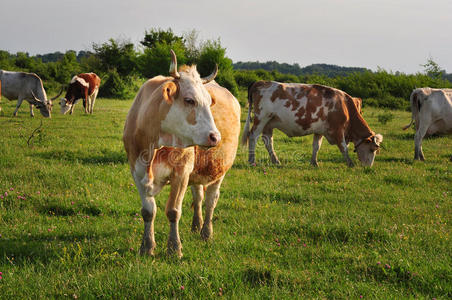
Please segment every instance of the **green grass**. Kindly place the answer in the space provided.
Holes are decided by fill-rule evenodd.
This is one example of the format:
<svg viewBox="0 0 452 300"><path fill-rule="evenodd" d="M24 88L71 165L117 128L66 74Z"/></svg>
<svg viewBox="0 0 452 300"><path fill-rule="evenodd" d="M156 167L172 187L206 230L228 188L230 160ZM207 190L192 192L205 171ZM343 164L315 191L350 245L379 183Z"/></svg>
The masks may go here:
<svg viewBox="0 0 452 300"><path fill-rule="evenodd" d="M451 218L452 214L452 137L437 137L424 140L425 162L413 162L413 130L402 131L401 127L410 121L409 112L393 111L394 118L383 125L377 121L383 110L364 108L364 115L373 130L384 135L385 148L377 158L373 168L347 168L337 147L324 142L319 154L319 169L309 166L312 137L289 139L277 131L274 146L283 166L272 166L261 141L257 149L258 167L248 167L246 149L240 148L234 165L224 181L219 202L214 215L214 237L206 243L190 231L192 213L190 192L185 198L180 226L184 257L180 260L166 255L166 243L169 227L164 211L168 187L157 198L158 210L155 225L157 248L155 257L139 257L138 252L143 227L140 213L141 203L132 181L121 139L124 120L132 101L98 99L94 115L83 115L80 103L73 116L54 113L52 119L44 119L38 114L32 119L25 104L16 118L11 117L15 103L3 101L4 115L0 116L0 194L9 193L0 202L0 286L0 298L131 298L135 299L176 298L198 299L224 297L238 299L248 298L281 299L306 298L414 298L452 298ZM40 125L41 119L44 127L26 144L31 132ZM351 159L358 162L354 152Z"/></svg>

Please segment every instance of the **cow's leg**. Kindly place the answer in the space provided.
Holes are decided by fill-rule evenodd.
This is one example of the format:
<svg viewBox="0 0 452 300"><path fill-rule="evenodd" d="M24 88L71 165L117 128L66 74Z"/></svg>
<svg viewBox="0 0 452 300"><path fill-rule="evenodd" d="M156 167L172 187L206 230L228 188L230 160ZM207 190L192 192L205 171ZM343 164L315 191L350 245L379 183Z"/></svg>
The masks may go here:
<svg viewBox="0 0 452 300"><path fill-rule="evenodd" d="M192 185L191 188L193 200L193 206L194 212L191 230L193 231L191 232L199 232L203 224L202 209L202 203L204 196L203 186L201 185Z"/></svg>
<svg viewBox="0 0 452 300"><path fill-rule="evenodd" d="M34 117L33 106L34 105L30 103L29 106L30 104L30 116L33 117Z"/></svg>
<svg viewBox="0 0 452 300"><path fill-rule="evenodd" d="M87 98L84 98L84 104L85 104L84 106L85 114L88 114L89 112L89 97L85 97Z"/></svg>
<svg viewBox="0 0 452 300"><path fill-rule="evenodd" d="M342 136L337 140L337 144L339 149L343 155L344 158L346 162L349 167L354 167L354 163L353 162L349 156L348 151L348 147L344 137L342 133L340 136Z"/></svg>
<svg viewBox="0 0 452 300"><path fill-rule="evenodd" d="M312 144L313 148L312 152L311 163L312 166L318 167L317 158L318 152L321 146L323 138L323 136L319 134L314 134L313 138L313 142Z"/></svg>
<svg viewBox="0 0 452 300"><path fill-rule="evenodd" d="M168 219L170 223L170 231L167 246L167 251L169 255L175 253L178 257L182 257L182 246L180 240L178 226L179 221L181 216L182 202L188 184L189 176L189 172L175 172L171 177L171 189L168 201L167 202L165 211Z"/></svg>
<svg viewBox="0 0 452 300"><path fill-rule="evenodd" d="M256 117L255 116L253 123L253 125L250 131L249 136L249 158L248 160L250 164L255 164L255 150L258 138L263 131L264 128L269 120L269 118L265 118L261 120L260 120ZM257 126L255 125L258 124Z"/></svg>
<svg viewBox="0 0 452 300"><path fill-rule="evenodd" d="M215 208L220 195L220 188L222 181L224 177L207 187L206 193L205 210L205 220L201 232L201 236L204 241L210 238L213 232L212 220L213 214Z"/></svg>
<svg viewBox="0 0 452 300"><path fill-rule="evenodd" d="M274 150L273 143L273 139L272 132L273 134L273 129L270 124L272 122L269 122L264 128L263 130L262 139L268 152L270 156L271 162L278 165L280 164L280 162Z"/></svg>
<svg viewBox="0 0 452 300"><path fill-rule="evenodd" d="M13 112L13 116L17 116L17 111L18 113L19 108L21 105L24 99L23 98L19 98L17 102L15 111Z"/></svg>
<svg viewBox="0 0 452 300"><path fill-rule="evenodd" d="M74 102L71 107L70 110L70 114L72 115L74 110L75 104L75 102Z"/></svg>
<svg viewBox="0 0 452 300"><path fill-rule="evenodd" d="M422 149L422 140L424 137L426 133L428 128L426 126L422 126L421 124L415 134L414 140L415 142L415 151L414 160L420 160L424 161L425 159Z"/></svg>
<svg viewBox="0 0 452 300"><path fill-rule="evenodd" d="M134 180L140 196L142 202L142 206L141 213L144 223L144 231L141 245L140 250L140 255L154 255L154 250L156 245L154 235L154 221L157 209L154 197L154 193L148 187L142 177L138 175L134 174Z"/></svg>
<svg viewBox="0 0 452 300"><path fill-rule="evenodd" d="M93 110L96 98L97 98L98 90L97 88L91 96L91 115L93 112Z"/></svg>

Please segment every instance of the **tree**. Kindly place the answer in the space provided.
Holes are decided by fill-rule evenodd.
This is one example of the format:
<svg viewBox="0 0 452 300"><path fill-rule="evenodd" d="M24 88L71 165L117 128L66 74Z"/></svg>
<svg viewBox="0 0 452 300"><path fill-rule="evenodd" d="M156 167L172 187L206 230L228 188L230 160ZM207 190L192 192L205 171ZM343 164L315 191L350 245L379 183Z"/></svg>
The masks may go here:
<svg viewBox="0 0 452 300"><path fill-rule="evenodd" d="M230 90L234 95L238 95L238 87L236 82L234 78L232 60L225 56L226 52L226 48L223 48L219 39L217 40L209 40L203 44L198 62L198 69L201 76L206 76L210 74L214 68L216 63L219 67L219 71L216 81L221 85Z"/></svg>
<svg viewBox="0 0 452 300"><path fill-rule="evenodd" d="M432 57L428 58L428 59L426 64L421 64L421 66L425 68L424 69L425 74L433 78L438 78L436 79L442 78L442 77L445 72L445 71L441 69L439 65L434 61Z"/></svg>
<svg viewBox="0 0 452 300"><path fill-rule="evenodd" d="M150 49L154 48L158 44L166 43L168 45L172 45L175 43L179 43L184 44L184 40L182 36L178 36L174 34L171 28L164 30L160 28L156 29L152 29L148 32L149 31L145 31L145 35L144 39L140 42L143 46Z"/></svg>
<svg viewBox="0 0 452 300"><path fill-rule="evenodd" d="M162 43L156 43L153 48L146 48L143 54L139 57L138 61L138 65L140 73L143 77L149 78L158 75L166 75L168 74L171 61L170 50L172 49L175 53L177 57L178 66L186 63L185 50L184 45L180 42L175 42L171 45L164 42Z"/></svg>
<svg viewBox="0 0 452 300"><path fill-rule="evenodd" d="M125 76L129 75L133 73L137 70L137 54L133 43L127 41L123 41L111 39L109 41L102 44L93 44L93 48L96 56L100 59L101 63L101 67L105 73L110 70L116 69L120 76Z"/></svg>

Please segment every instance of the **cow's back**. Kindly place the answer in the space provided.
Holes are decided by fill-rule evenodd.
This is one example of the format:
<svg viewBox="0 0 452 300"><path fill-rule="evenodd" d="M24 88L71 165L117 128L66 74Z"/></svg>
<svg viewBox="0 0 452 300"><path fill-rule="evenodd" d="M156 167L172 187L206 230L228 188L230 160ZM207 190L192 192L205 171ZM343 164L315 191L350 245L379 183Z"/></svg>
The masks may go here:
<svg viewBox="0 0 452 300"><path fill-rule="evenodd" d="M17 99L21 96L23 98L31 98L32 96L31 92L32 90L37 98L46 100L47 98L42 82L38 75L34 73L8 71L0 70L0 79L2 82L2 95L8 99L13 100Z"/></svg>
<svg viewBox="0 0 452 300"><path fill-rule="evenodd" d="M240 128L240 106L236 98L226 89L215 83L210 83L205 86L215 103L211 108L212 113L216 126L221 134L221 140L218 146L205 150L197 146L195 148L195 164L194 169L190 176L190 184L202 184L206 185L215 181L222 177L229 169L233 164L236 154L239 140Z"/></svg>
<svg viewBox="0 0 452 300"><path fill-rule="evenodd" d="M83 73L76 76L83 78L89 85L88 91L88 95L92 95L95 90L99 88L100 84L100 78L97 74L93 73Z"/></svg>
<svg viewBox="0 0 452 300"><path fill-rule="evenodd" d="M129 162L132 168L134 168L136 159L141 152L149 147L150 140L142 136L136 136L143 133L137 132L137 122L140 111L143 111L146 104L151 98L152 93L165 82L173 79L169 77L157 76L145 82L140 88L134 100L126 118L124 129L123 138L125 149L128 155Z"/></svg>

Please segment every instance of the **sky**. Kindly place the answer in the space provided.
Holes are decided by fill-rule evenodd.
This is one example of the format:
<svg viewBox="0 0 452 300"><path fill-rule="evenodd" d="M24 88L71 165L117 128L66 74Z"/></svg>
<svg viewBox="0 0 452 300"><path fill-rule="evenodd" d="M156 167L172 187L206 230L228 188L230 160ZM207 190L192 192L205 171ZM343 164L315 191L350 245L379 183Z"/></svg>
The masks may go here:
<svg viewBox="0 0 452 300"><path fill-rule="evenodd" d="M153 28L171 29L178 35L194 30L198 31L200 40L220 39L222 46L226 48L226 55L234 61L277 61L291 64L296 63L303 67L315 63L322 63L353 67L364 67L374 70L382 68L388 71L410 73L421 72L425 69L421 65L431 58L449 73L452 73L452 0L282 0L209 0L71 0L0 0L0 49L14 53L21 51L32 55L71 50L92 50L92 43L102 43L111 38L128 40L138 45L146 30Z"/></svg>

